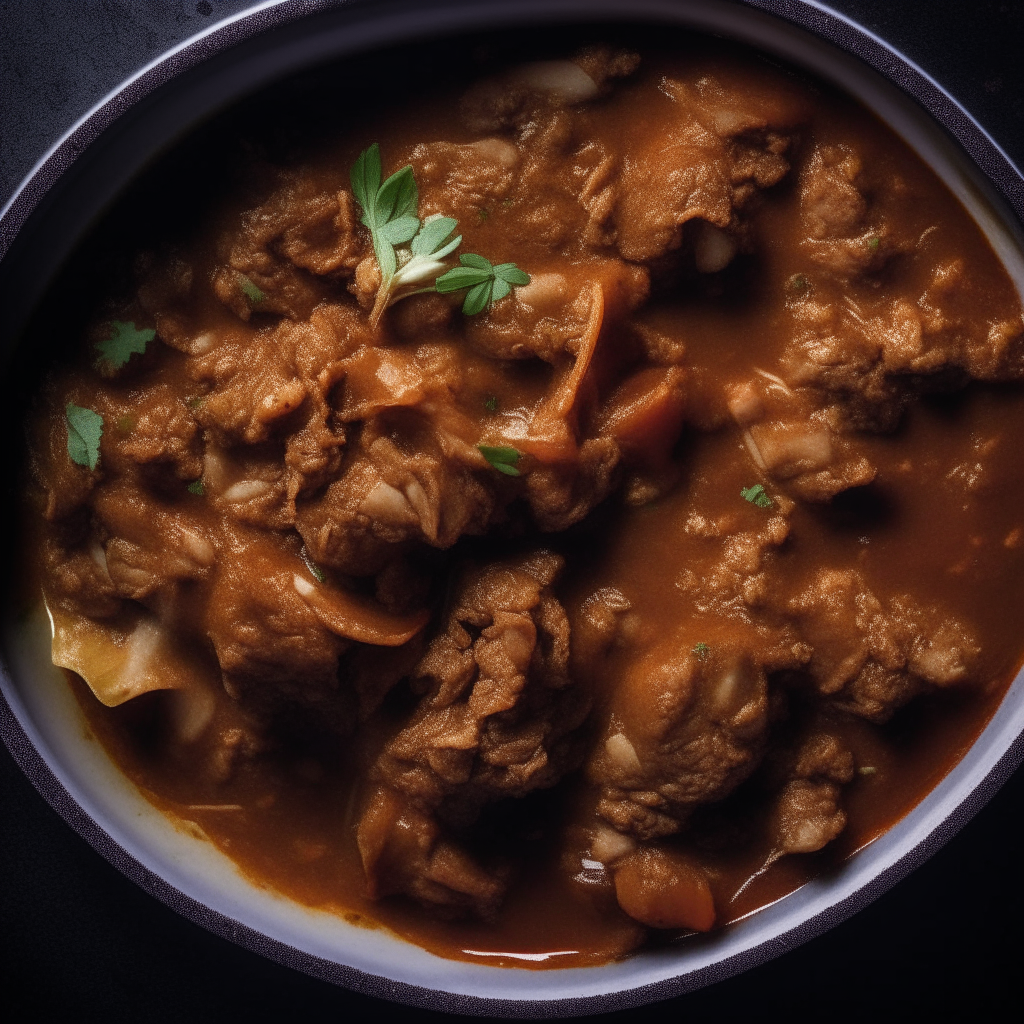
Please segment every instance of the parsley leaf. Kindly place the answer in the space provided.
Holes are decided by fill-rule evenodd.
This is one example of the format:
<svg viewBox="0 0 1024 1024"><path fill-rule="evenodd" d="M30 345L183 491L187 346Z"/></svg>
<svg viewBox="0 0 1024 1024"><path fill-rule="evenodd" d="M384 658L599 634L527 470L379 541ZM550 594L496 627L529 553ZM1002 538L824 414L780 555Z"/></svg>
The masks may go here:
<svg viewBox="0 0 1024 1024"><path fill-rule="evenodd" d="M94 470L98 464L100 439L103 433L103 420L101 415L90 409L81 407L69 403L66 405L67 447L69 456L74 463Z"/></svg>
<svg viewBox="0 0 1024 1024"><path fill-rule="evenodd" d="M511 447L478 445L478 449L494 469L506 475L516 477L521 475L521 471L516 467L522 454L516 449Z"/></svg>
<svg viewBox="0 0 1024 1024"><path fill-rule="evenodd" d="M205 487L202 478L198 478L188 484L187 489L189 493L198 496L203 496L205 493Z"/></svg>
<svg viewBox="0 0 1024 1024"><path fill-rule="evenodd" d="M485 258L476 254L461 254L460 259L461 266L450 270L437 279L435 286L437 291L442 294L463 290L467 290L462 309L465 315L474 315L486 309L494 302L508 295L513 285L522 286L530 283L531 277L513 263L493 265Z"/></svg>
<svg viewBox="0 0 1024 1024"><path fill-rule="evenodd" d="M740 494L745 500L760 508L768 508L772 507L773 503L771 499L765 492L764 487L760 484L756 484L748 488L742 488Z"/></svg>
<svg viewBox="0 0 1024 1024"><path fill-rule="evenodd" d="M139 328L134 322L112 321L109 326L111 331L110 337L97 343L95 347L100 354L95 363L97 370L107 366L113 369L119 369L127 363L133 354L143 354L148 343L156 337L156 331L151 328Z"/></svg>
<svg viewBox="0 0 1024 1024"><path fill-rule="evenodd" d="M699 642L692 648L691 653L695 655L700 661L705 661L710 651L709 645L703 642Z"/></svg>

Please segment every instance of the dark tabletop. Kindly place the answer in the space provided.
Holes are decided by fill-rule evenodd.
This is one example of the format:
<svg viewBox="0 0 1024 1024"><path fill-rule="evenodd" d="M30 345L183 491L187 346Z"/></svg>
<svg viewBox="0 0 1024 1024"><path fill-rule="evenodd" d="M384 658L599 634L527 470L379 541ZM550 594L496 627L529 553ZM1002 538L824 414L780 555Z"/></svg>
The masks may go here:
<svg viewBox="0 0 1024 1024"><path fill-rule="evenodd" d="M322 983L263 959L202 930L146 895L103 860L51 810L0 746L0 994L9 1019L125 1022L304 1021L386 1012L387 1005ZM771 1015L791 1020L911 1020L938 1011L939 1019L1016 1015L1021 1009L1024 847L1024 772L1020 771L944 849L890 892L849 921L809 944L729 981L654 1007L609 1015L601 1020L759 1019ZM212 22L253 5L242 0L0 0L0 206L54 141L97 101L133 71ZM951 92L983 125L1019 166L1024 164L1024 0L833 0L831 5L894 44ZM404 1020L450 1019L438 1014L403 1009Z"/></svg>

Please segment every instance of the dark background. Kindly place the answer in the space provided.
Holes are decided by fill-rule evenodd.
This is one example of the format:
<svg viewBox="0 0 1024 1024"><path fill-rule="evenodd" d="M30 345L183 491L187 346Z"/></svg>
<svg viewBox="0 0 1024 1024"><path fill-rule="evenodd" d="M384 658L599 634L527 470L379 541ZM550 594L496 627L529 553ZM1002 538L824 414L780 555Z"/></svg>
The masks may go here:
<svg viewBox="0 0 1024 1024"><path fill-rule="evenodd" d="M306 977L217 938L179 917L126 880L65 825L28 783L5 750L0 748L0 993L8 1020L151 1022L332 1019L388 1012L389 1006ZM601 1020L760 1017L900 1020L938 1011L940 1018L1020 1013L1024 954L1022 907L1024 860L1024 772L1020 771L937 856L870 907L813 943L726 982L654 1007L609 1015ZM0 207L58 137L120 81L179 41L252 3L241 0L0 0ZM834 0L831 5L894 44L951 92L977 118L1020 167L1024 161L1024 0ZM400 1008L404 1020L447 1020L442 1015Z"/></svg>

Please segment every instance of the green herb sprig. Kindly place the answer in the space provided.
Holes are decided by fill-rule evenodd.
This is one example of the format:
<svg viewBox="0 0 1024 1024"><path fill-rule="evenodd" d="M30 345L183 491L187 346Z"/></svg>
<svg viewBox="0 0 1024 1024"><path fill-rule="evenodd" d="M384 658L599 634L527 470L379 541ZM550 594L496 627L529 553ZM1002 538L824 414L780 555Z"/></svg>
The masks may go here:
<svg viewBox="0 0 1024 1024"><path fill-rule="evenodd" d="M743 488L740 493L742 498L760 508L771 508L773 505L772 499L768 496L761 484L756 484L748 488Z"/></svg>
<svg viewBox="0 0 1024 1024"><path fill-rule="evenodd" d="M134 322L112 321L109 325L110 337L95 344L99 355L95 363L96 368L101 370L105 368L116 370L127 364L133 354L143 354L149 342L155 338L157 332L151 328L139 328Z"/></svg>
<svg viewBox="0 0 1024 1024"><path fill-rule="evenodd" d="M710 652L710 648L708 644L704 642L699 642L692 648L691 653L701 661L705 661Z"/></svg>
<svg viewBox="0 0 1024 1024"><path fill-rule="evenodd" d="M508 476L515 477L522 475L517 466L522 454L515 448L502 446L492 446L480 444L478 449L491 466L498 471Z"/></svg>
<svg viewBox="0 0 1024 1024"><path fill-rule="evenodd" d="M512 286L522 286L530 283L531 277L514 263L494 265L484 257L474 254L461 254L460 267L452 269L438 278L435 284L436 290L442 294L463 290L467 290L462 309L464 315L475 315L485 310L494 302L508 295Z"/></svg>
<svg viewBox="0 0 1024 1024"><path fill-rule="evenodd" d="M407 165L382 182L382 166L379 145L374 143L360 154L351 171L353 193L362 210L361 222L370 230L381 278L370 320L375 326L387 306L403 296L397 293L412 286L431 280L444 268L443 259L457 248L462 236L451 237L457 225L456 219L445 217L430 218L422 223L417 215L419 196L411 165ZM395 248L409 243L411 247L400 256Z"/></svg>
<svg viewBox="0 0 1024 1024"><path fill-rule="evenodd" d="M68 454L73 462L94 471L99 461L99 446L103 431L103 417L91 409L81 407L68 403L66 407L67 445Z"/></svg>

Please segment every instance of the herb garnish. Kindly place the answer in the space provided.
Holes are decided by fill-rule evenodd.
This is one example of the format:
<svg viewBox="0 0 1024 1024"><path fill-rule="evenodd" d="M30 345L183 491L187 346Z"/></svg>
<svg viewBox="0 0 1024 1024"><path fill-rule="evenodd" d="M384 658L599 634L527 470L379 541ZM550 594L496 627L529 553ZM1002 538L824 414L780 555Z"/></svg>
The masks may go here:
<svg viewBox="0 0 1024 1024"><path fill-rule="evenodd" d="M200 477L188 484L187 489L189 493L198 496L204 496L205 492L205 487L202 478Z"/></svg>
<svg viewBox="0 0 1024 1024"><path fill-rule="evenodd" d="M880 246L881 241L879 237L875 236L870 239L868 244L871 251L874 252L878 250Z"/></svg>
<svg viewBox="0 0 1024 1024"><path fill-rule="evenodd" d="M742 488L740 494L745 500L760 508L768 508L772 507L773 503L771 499L765 492L764 487L760 484L756 484L748 488Z"/></svg>
<svg viewBox="0 0 1024 1024"><path fill-rule="evenodd" d="M242 291L252 304L257 304L265 300L265 293L252 282L247 276L240 274L239 280Z"/></svg>
<svg viewBox="0 0 1024 1024"><path fill-rule="evenodd" d="M461 266L453 269L438 278L435 284L436 290L443 294L467 289L467 293L462 307L464 315L474 315L489 307L491 303L508 295L513 285L527 285L532 278L513 263L493 265L484 257L474 254L464 254L460 256Z"/></svg>
<svg viewBox="0 0 1024 1024"><path fill-rule="evenodd" d="M498 406L498 401L496 396L489 396L484 403L484 406L487 411L492 413L496 411Z"/></svg>
<svg viewBox="0 0 1024 1024"><path fill-rule="evenodd" d="M69 456L74 463L95 470L99 459L99 446L103 431L103 420L101 415L90 409L81 407L68 403L66 407L67 439L67 448Z"/></svg>
<svg viewBox="0 0 1024 1024"><path fill-rule="evenodd" d="M438 276L445 268L443 260L457 249L462 240L462 235L453 237L458 222L453 218L436 215L420 220L418 216L419 194L411 165L407 165L382 182L382 165L379 145L374 143L359 155L350 173L353 193L362 210L361 222L370 230L381 279L370 316L371 324L376 325L389 305L410 295L433 290L443 294L467 289L462 311L467 315L479 313L510 293L512 285L528 285L531 277L512 263L493 265L486 258L473 254L460 256L461 266ZM481 207L478 211L481 221L487 218L489 212Z"/></svg>
<svg viewBox="0 0 1024 1024"><path fill-rule="evenodd" d="M443 268L442 260L460 245L461 237L450 238L457 225L456 219L445 217L429 218L422 223L417 215L419 195L411 165L406 165L382 183L382 167L379 145L374 143L360 154L351 171L353 193L363 212L361 222L370 230L381 278L370 322L376 325L387 305L401 297L395 294L402 288L425 282L436 276ZM402 254L407 258L400 261L395 246L411 243L410 250Z"/></svg>
<svg viewBox="0 0 1024 1024"><path fill-rule="evenodd" d="M692 648L691 653L695 655L700 661L705 661L710 651L709 645L703 642L699 642Z"/></svg>
<svg viewBox="0 0 1024 1024"><path fill-rule="evenodd" d="M307 548L303 545L300 551L300 555L307 569L314 578L321 584L325 582L325 575L318 565L313 561L308 552Z"/></svg>
<svg viewBox="0 0 1024 1024"><path fill-rule="evenodd" d="M494 469L506 475L516 477L521 475L521 471L516 467L522 454L516 449L511 447L478 445L478 449Z"/></svg>
<svg viewBox="0 0 1024 1024"><path fill-rule="evenodd" d="M100 354L95 363L97 370L107 366L113 369L119 369L127 363L133 354L143 354L147 345L157 335L153 328L139 328L134 322L112 321L109 325L112 333L108 339L96 343L96 348Z"/></svg>

